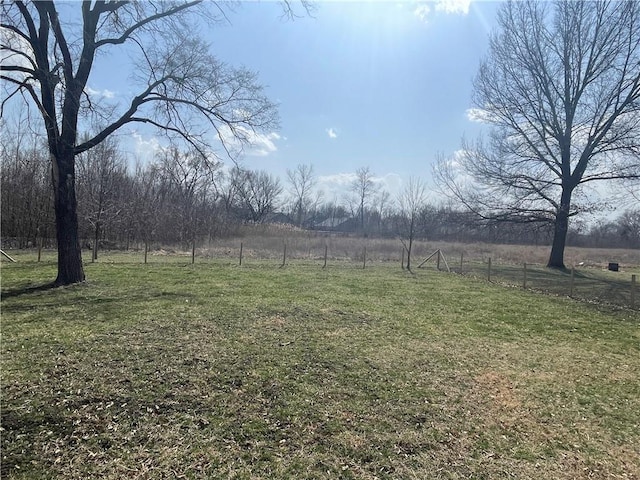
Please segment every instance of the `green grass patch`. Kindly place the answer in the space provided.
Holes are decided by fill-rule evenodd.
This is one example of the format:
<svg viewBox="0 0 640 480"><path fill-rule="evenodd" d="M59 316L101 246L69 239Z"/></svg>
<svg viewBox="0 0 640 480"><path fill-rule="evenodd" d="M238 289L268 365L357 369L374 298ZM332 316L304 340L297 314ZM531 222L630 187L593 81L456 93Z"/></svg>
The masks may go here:
<svg viewBox="0 0 640 480"><path fill-rule="evenodd" d="M464 277L423 270L411 275L394 265L371 268L319 268L258 262L241 267L220 261L203 261L191 266L189 258L173 257L148 263L103 261L86 265L88 283L72 287L37 289L54 277L55 265L47 256L40 264L24 258L17 264L2 263L2 478L272 478L357 479L558 478L639 478L640 469L640 323L637 312L622 309L611 311L564 298L504 287Z"/></svg>

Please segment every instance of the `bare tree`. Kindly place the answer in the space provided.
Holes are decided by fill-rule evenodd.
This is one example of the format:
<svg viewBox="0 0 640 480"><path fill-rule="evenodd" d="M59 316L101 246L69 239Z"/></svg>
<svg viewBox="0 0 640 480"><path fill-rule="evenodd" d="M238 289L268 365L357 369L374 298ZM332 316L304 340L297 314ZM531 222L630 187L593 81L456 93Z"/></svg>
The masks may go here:
<svg viewBox="0 0 640 480"><path fill-rule="evenodd" d="M426 185L421 179L412 177L399 194L397 200L399 211L397 227L397 232L401 242L407 254L407 269L411 271L411 256L413 243L420 226L421 212L425 207L427 198Z"/></svg>
<svg viewBox="0 0 640 480"><path fill-rule="evenodd" d="M393 207L392 202L390 202L391 194L385 189L380 189L374 199L373 204L373 208L377 221L377 233L380 234L384 233L383 230L384 221Z"/></svg>
<svg viewBox="0 0 640 480"><path fill-rule="evenodd" d="M261 223L277 208L282 189L279 179L263 171L257 171L247 170L237 167L232 174L233 181L237 192L238 207L241 211L244 218L256 223Z"/></svg>
<svg viewBox="0 0 640 480"><path fill-rule="evenodd" d="M203 3L199 0L167 1L162 2L84 1L78 4L80 16L70 11L76 5L49 1L32 2L16 0L2 3L2 75L7 92L2 103L3 111L7 100L20 95L36 105L44 123L51 159L58 251L58 272L55 284L69 284L85 280L79 240L75 176L76 156L94 147L125 125L143 123L155 127L169 136L184 140L202 153L220 144L228 146L249 141L254 131L268 129L276 125L276 108L263 94L254 74L244 69L231 68L209 54L209 46L194 33L194 26L202 16L225 17L225 2ZM102 52L138 52L137 64L130 81L131 89L137 92L127 104L116 104L94 108L97 100L88 88L87 81ZM78 142L82 119L101 126L93 136ZM211 141L210 131L216 132L217 140Z"/></svg>
<svg viewBox="0 0 640 480"><path fill-rule="evenodd" d="M531 1L506 2L500 8L497 19L499 31L491 36L489 55L482 63L474 83L476 116L493 127L488 140L471 144L465 142L462 155L440 162L436 172L440 184L482 218L499 221L546 222L553 225L554 232L548 267L564 268L564 251L570 218L595 206L590 202L588 186L597 181L631 180L640 178L640 3L636 1L557 1L553 3Z"/></svg>
<svg viewBox="0 0 640 480"><path fill-rule="evenodd" d="M14 237L19 247L25 247L30 244L35 246L38 241L43 241L53 230L53 225L51 212L52 200L50 188L48 188L48 159L42 139L30 132L24 118L20 118L15 124L9 125L5 122L1 125L0 162L1 229L3 237Z"/></svg>
<svg viewBox="0 0 640 480"><path fill-rule="evenodd" d="M133 184L136 190L136 194L132 200L131 210L131 214L135 228L135 235L144 242L146 250L149 245L155 239L161 216L167 202L166 195L162 179L162 172L161 168L158 164L154 163L144 166L138 162L135 168L135 174L133 180Z"/></svg>
<svg viewBox="0 0 640 480"><path fill-rule="evenodd" d="M294 171L287 169L287 178L290 188L290 195L292 203L292 212L295 224L301 227L313 202L312 192L317 182L312 164L299 164Z"/></svg>
<svg viewBox="0 0 640 480"><path fill-rule="evenodd" d="M617 219L618 231L620 238L624 240L626 248L640 248L640 209L636 208L635 210L627 210Z"/></svg>
<svg viewBox="0 0 640 480"><path fill-rule="evenodd" d="M204 219L198 214L202 204L214 190L219 164L214 161L202 157L197 150L182 152L175 148L169 148L160 153L157 160L161 177L164 184L165 208L171 208L170 221L174 228L165 224L165 229L172 230L178 234L177 240L182 243L185 248L194 241L199 232L199 225Z"/></svg>
<svg viewBox="0 0 640 480"><path fill-rule="evenodd" d="M219 213L217 229L218 233L222 235L229 235L232 231L232 227L237 224L236 208L239 202L239 190L241 186L241 182L236 178L240 173L240 168L234 168L225 173L223 171L221 182L217 183L216 199L217 209Z"/></svg>
<svg viewBox="0 0 640 480"><path fill-rule="evenodd" d="M355 194L357 206L357 214L359 217L361 231L365 234L366 233L365 224L365 218L366 208L374 195L379 190L373 180L374 176L369 167L362 167L357 169L356 173L356 177L353 181L351 187L351 191Z"/></svg>
<svg viewBox="0 0 640 480"><path fill-rule="evenodd" d="M103 227L111 220L115 219L120 212L118 200L116 192L126 175L126 166L114 138L109 138L94 148L85 152L77 157L77 172L78 198L82 200L79 211L83 212L85 218L93 228L93 251L92 256L93 260L97 260L100 237Z"/></svg>

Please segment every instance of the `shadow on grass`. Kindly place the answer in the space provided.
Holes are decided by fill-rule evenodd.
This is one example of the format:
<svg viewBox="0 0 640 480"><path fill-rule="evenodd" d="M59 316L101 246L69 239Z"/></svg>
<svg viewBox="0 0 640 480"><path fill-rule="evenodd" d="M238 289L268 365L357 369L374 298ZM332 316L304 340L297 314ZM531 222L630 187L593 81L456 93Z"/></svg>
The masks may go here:
<svg viewBox="0 0 640 480"><path fill-rule="evenodd" d="M0 300L4 300L10 298L46 291L59 287L55 282L50 282L45 284L25 287L7 290L0 293Z"/></svg>
<svg viewBox="0 0 640 480"><path fill-rule="evenodd" d="M65 411L59 411L53 407L48 407L39 412L25 414L11 407L3 406L1 417L3 428L2 446L4 454L3 460L0 466L0 477L7 478L16 472L29 471L36 464L40 454L31 444L28 439L41 435L43 431L61 438L70 438L74 430L74 426ZM38 472L38 466L30 474L44 474L44 472Z"/></svg>

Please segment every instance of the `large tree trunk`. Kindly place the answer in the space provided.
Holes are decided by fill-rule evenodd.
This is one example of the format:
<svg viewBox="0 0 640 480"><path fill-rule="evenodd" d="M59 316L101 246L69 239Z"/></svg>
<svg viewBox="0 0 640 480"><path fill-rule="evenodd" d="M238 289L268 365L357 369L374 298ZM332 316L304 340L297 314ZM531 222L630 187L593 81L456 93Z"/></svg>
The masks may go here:
<svg viewBox="0 0 640 480"><path fill-rule="evenodd" d="M556 214L552 247L547 267L551 268L564 269L566 268L564 264L564 253L568 230L570 206L571 202L571 190L565 188L562 193L560 207Z"/></svg>
<svg viewBox="0 0 640 480"><path fill-rule="evenodd" d="M58 274L55 285L67 285L85 281L78 233L77 204L75 190L75 183L74 160L73 152L66 152L53 159L53 179L58 255Z"/></svg>

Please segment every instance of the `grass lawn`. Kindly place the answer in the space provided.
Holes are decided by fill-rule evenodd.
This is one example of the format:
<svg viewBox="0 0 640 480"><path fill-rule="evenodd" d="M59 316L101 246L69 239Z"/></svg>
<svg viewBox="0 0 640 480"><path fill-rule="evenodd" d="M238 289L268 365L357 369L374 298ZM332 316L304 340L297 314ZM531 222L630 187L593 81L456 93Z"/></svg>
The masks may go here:
<svg viewBox="0 0 640 480"><path fill-rule="evenodd" d="M25 257L15 264L2 263L2 323L1 476L8 479L69 478L406 479L519 478L523 479L640 478L640 316L637 310L610 309L429 270L409 274L393 266L369 268L308 268L255 263L242 267L208 261L191 265L183 258L145 264L103 261L85 266L89 282L79 286L28 291L55 278L55 264L49 260L39 263Z"/></svg>

